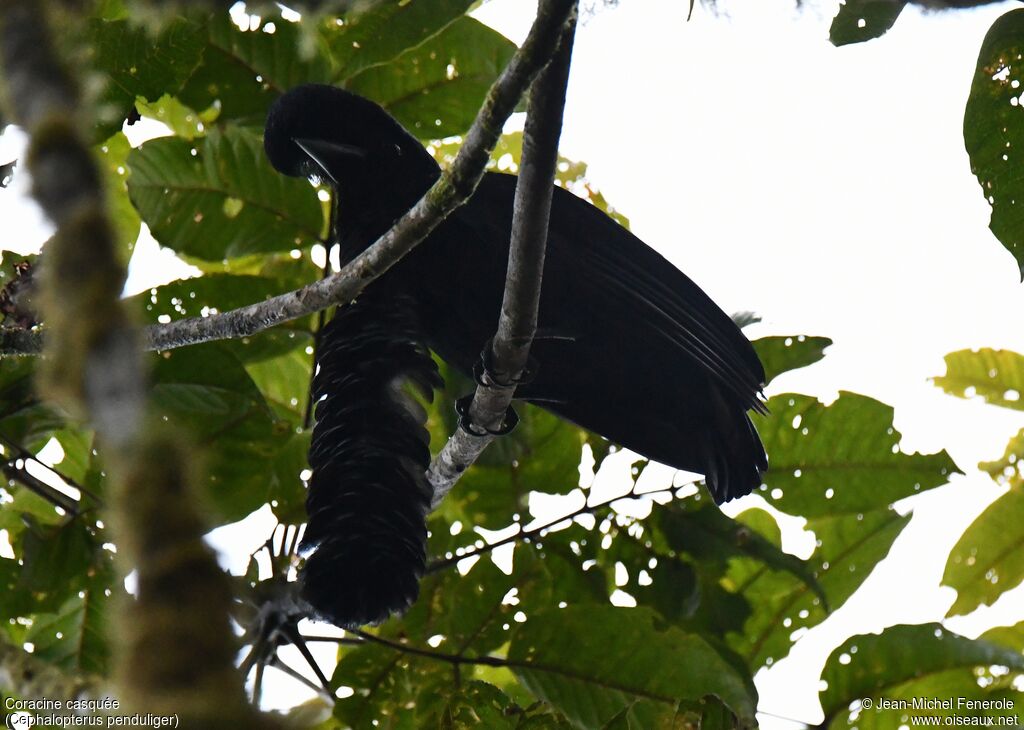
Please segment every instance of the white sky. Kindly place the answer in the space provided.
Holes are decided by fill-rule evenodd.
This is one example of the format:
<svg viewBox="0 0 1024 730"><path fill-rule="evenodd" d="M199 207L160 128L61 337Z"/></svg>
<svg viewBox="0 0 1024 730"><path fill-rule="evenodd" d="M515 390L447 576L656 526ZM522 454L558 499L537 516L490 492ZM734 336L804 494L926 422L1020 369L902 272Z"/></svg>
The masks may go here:
<svg viewBox="0 0 1024 730"><path fill-rule="evenodd" d="M946 396L927 380L944 372L943 354L967 347L1002 347L1024 352L1024 331L1018 324L1024 296L1014 261L987 229L988 210L963 149L961 120L978 50L991 21L1017 4L1008 3L972 11L924 15L909 7L891 32L878 41L837 49L826 41L837 2L808 3L801 13L783 0L721 0L724 16L715 19L698 8L688 24L686 0L627 0L586 19L578 31L561 152L590 164L590 179L631 222L633 231L689 274L727 311L754 310L765 318L747 334L822 334L836 341L822 364L778 378L768 394L792 389L831 400L839 389L858 391L894 405L904 452L948 449L967 476L910 501L916 517L860 593L797 644L790 657L757 677L763 711L812 723L821 721L817 680L824 658L846 637L897 623L939 620L953 601L953 591L938 588L946 556L963 530L1001 490L975 469L977 461L1001 456L1006 440L1024 425L1024 415ZM0 191L1 248L31 251L49 235L41 217L23 196L26 178L18 174L11 189ZM491 0L475 14L519 43L530 25L534 2ZM1024 591L1017 589L992 608L946 624L972 637L989 626L1024 620ZM154 269L166 274L169 259L142 243L148 265L134 268L132 290L146 285ZM15 129L0 137L0 163L20 154L22 139ZM786 532L788 548L801 552L807 548L798 528ZM788 723L761 716L765 726L789 727Z"/></svg>

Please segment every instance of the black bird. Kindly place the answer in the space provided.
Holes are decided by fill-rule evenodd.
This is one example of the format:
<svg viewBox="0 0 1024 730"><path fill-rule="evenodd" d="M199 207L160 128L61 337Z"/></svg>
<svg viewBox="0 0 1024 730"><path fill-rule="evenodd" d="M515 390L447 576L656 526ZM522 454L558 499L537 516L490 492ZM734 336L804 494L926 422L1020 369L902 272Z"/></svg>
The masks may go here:
<svg viewBox="0 0 1024 730"><path fill-rule="evenodd" d="M759 485L768 460L747 410L764 410L758 396L765 376L755 351L730 318L687 276L594 206L559 188L554 188L538 327L557 336L537 339L530 353L538 364L533 380L517 389L516 395L654 460L704 475L717 503L745 495ZM330 85L305 85L283 94L269 110L264 138L266 155L277 170L292 176L319 177L337 191L338 231L342 262L357 256L416 202L440 175L439 166L418 140L375 103ZM402 338L424 344L468 376L496 327L505 279L516 176L487 172L470 201L450 215L425 241L367 290L380 307L404 308ZM313 465L306 546L317 550L311 561L329 550L330 530L343 530L360 520L386 522L387 516L370 511L351 517L365 505L379 510L394 502L368 498L391 477L364 470L358 499L335 486L350 454L338 448L322 424L338 420L329 399L318 406L313 452L335 455ZM364 590L340 576L331 590L308 587L331 576L306 570L307 594ZM402 576L378 577L378 582L402 583L423 570L417 553ZM336 623L352 622L328 601L312 602L316 609ZM429 380L420 357L401 373L423 385ZM358 554L323 556L322 565L343 566ZM377 600L381 620L401 602ZM320 511L323 503L335 503L334 518ZM358 556L372 556L379 547L364 546ZM424 456L416 449L416 458L405 460L418 468ZM365 367L350 357L342 369ZM332 332L326 329L322 343L331 344ZM422 425L404 421L410 433ZM384 358L383 350L362 356ZM374 584L367 592L386 593ZM414 532L425 536L421 521ZM373 606L373 596L360 602Z"/></svg>

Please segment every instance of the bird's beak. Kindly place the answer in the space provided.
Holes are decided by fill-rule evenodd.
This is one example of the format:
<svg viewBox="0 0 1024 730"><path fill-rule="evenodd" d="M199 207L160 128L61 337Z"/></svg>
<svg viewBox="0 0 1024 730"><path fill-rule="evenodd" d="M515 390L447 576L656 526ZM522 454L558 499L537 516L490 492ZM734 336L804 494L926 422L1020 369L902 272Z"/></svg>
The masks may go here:
<svg viewBox="0 0 1024 730"><path fill-rule="evenodd" d="M368 152L360 147L318 139L304 138L293 138L293 142L303 151L321 172L324 178L336 187L339 183L338 173L351 165L353 161L361 161L366 159Z"/></svg>

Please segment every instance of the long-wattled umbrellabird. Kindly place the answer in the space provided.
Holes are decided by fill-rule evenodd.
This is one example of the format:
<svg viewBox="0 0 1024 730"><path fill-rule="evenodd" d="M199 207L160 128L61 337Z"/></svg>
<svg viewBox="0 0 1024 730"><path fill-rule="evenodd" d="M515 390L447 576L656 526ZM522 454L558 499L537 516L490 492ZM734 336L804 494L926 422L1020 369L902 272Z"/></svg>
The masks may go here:
<svg viewBox="0 0 1024 730"><path fill-rule="evenodd" d="M399 387L408 380L428 392L440 382L427 348L468 376L496 327L506 275L516 176L487 172L469 201L449 216L428 238L372 285L354 306L343 307L321 335L314 388L317 409L310 457L311 473L304 548L309 554L302 577L305 598L321 616L342 627L380 621L415 601L425 561L426 518L432 493L423 473L429 460L422 410ZM707 486L718 503L744 495L758 486L768 459L747 411L763 409L759 397L765 374L753 348L730 318L688 277L593 205L556 186L553 196L538 322L539 330L557 335L536 339L530 351L537 370L514 394L653 460L706 475ZM393 225L440 176L440 167L419 141L377 104L342 89L306 84L281 95L268 112L264 141L267 157L277 170L291 176L317 177L332 186L337 198L337 237L343 263L360 253Z"/></svg>

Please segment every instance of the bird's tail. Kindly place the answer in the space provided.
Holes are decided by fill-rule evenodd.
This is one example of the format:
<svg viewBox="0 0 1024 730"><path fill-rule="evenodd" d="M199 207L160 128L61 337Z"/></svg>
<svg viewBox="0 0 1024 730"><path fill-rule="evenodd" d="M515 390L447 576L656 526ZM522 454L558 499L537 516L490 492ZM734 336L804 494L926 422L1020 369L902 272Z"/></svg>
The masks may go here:
<svg viewBox="0 0 1024 730"><path fill-rule="evenodd" d="M404 389L410 383L429 397L442 382L432 358L418 336L414 310L405 299L366 295L353 305L342 308L323 331L318 349L313 389L316 420L309 457L312 473L307 499L308 522L301 547L308 555L301 576L304 598L320 616L343 628L384 621L391 614L404 611L417 597L426 557L426 517L433 492L424 475L430 458L424 411Z"/></svg>

